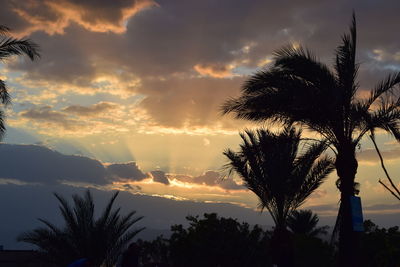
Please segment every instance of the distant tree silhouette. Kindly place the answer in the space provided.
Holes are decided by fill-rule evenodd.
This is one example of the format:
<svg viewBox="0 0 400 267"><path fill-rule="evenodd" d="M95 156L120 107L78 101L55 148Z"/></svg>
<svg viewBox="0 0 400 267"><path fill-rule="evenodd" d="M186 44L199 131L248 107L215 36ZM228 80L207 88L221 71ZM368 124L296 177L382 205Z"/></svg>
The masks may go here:
<svg viewBox="0 0 400 267"><path fill-rule="evenodd" d="M26 55L30 60L34 60L40 56L39 52L39 48L37 44L28 39L19 39L13 38L10 34L10 30L7 26L0 25L0 61L3 61L10 57L15 55L19 56L22 55ZM1 104L6 105L10 104L10 96L5 82L0 79L0 100ZM0 110L0 136L4 134L5 130L4 119L4 111Z"/></svg>
<svg viewBox="0 0 400 267"><path fill-rule="evenodd" d="M312 237L316 237L319 235L327 233L327 226L317 227L319 220L318 216L315 214L313 214L311 210L295 210L289 217L287 223L288 227L292 233L304 235Z"/></svg>
<svg viewBox="0 0 400 267"><path fill-rule="evenodd" d="M364 221L365 234L362 238L362 266L369 267L381 266L390 267L398 267L400 262L400 232L398 226L391 227L387 229L379 227L369 220Z"/></svg>
<svg viewBox="0 0 400 267"><path fill-rule="evenodd" d="M286 242L288 242L287 221L292 212L302 205L308 196L317 188L333 169L333 162L329 157L321 155L325 149L325 143L321 142L310 144L301 152L299 148L301 140L301 130L297 130L291 126L287 126L281 133L276 134L265 129L260 129L256 131L248 130L241 134L243 142L240 146L240 152L235 152L229 149L223 153L230 160L226 166L231 173L236 172L243 180L246 187L257 195L259 199L259 206L261 210L265 208L269 211L275 223L275 247L282 245ZM283 248L278 250L285 252ZM284 256L280 258L288 258Z"/></svg>
<svg viewBox="0 0 400 267"><path fill-rule="evenodd" d="M144 229L129 230L135 223L144 217L134 217L135 210L122 217L119 209L113 209L113 205L118 193L117 191L111 198L106 207L98 219L94 219L94 204L92 196L88 189L82 197L78 195L73 195L74 206L72 208L69 204L61 195L54 194L60 203L59 207L63 218L65 222L65 226L60 228L44 219L39 219L46 227L37 228L32 231L21 234L16 240L26 242L37 246L45 259L50 263L60 266L66 266L73 261L82 258L88 258L93 266L113 266L121 252L137 233Z"/></svg>
<svg viewBox="0 0 400 267"><path fill-rule="evenodd" d="M270 236L266 233L257 225L251 228L248 223L240 223L236 220L231 218L222 218L213 213L209 214L204 214L204 219L197 216L191 216L185 217L191 225L186 228L181 225L175 225L171 227L172 234L169 240L170 256L170 266L179 267L202 267L206 266L211 267L218 267L267 266L271 266L270 259L265 257L267 251L266 247Z"/></svg>
<svg viewBox="0 0 400 267"><path fill-rule="evenodd" d="M352 228L350 201L350 197L355 195L355 178L358 165L355 154L357 146L365 134L369 132L374 135L375 129L380 128L393 135L396 139L400 141L400 133L399 124L400 112L399 107L400 99L392 94L394 89L400 82L400 72L390 75L379 83L371 92L369 97L365 99L357 99L356 94L359 88L357 80L358 65L356 61L356 22L354 13L349 35L344 33L341 43L336 50L334 70L319 61L311 52L300 47L287 46L277 51L272 67L254 74L243 86L241 96L227 101L222 108L224 113L235 113L237 118L246 119L254 121L266 121L284 123L297 123L320 134L322 138L327 140L336 153L335 167L339 178L337 184L341 194L339 211L337 221L339 232L339 266L359 266L359 254L356 250L359 246L359 236Z"/></svg>

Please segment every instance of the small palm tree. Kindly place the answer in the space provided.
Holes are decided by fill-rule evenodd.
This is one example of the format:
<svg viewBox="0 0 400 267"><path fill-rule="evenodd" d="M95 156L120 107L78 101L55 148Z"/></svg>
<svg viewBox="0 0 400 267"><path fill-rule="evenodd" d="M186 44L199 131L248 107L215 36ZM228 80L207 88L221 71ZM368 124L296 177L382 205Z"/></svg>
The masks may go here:
<svg viewBox="0 0 400 267"><path fill-rule="evenodd" d="M328 156L320 156L325 149L325 144L321 142L313 144L303 151L299 152L299 147L301 140L301 131L288 126L281 133L277 134L265 129L260 129L256 131L246 130L241 136L243 142L240 146L240 152L234 152L228 148L223 154L230 160L226 167L230 173L235 172L242 178L247 188L255 193L259 199L259 206L261 210L265 208L269 211L274 221L277 228L285 229L288 216L296 209L302 205L306 199L313 191L319 187L322 182L333 169L333 162Z"/></svg>
<svg viewBox="0 0 400 267"><path fill-rule="evenodd" d="M307 149L300 151L299 147L301 140L301 132L289 126L277 135L265 129L254 131L248 130L241 134L243 142L240 146L240 152L234 152L228 148L223 154L230 160L226 167L230 173L235 172L242 178L246 187L257 195L259 199L259 208L268 210L274 220L275 226L272 248L276 250L274 254L274 261L280 264L291 264L286 262L292 258L292 251L290 238L286 229L288 216L296 209L301 206L309 195L317 188L333 169L333 162L328 156L320 156L325 149L325 144L321 142L308 145Z"/></svg>
<svg viewBox="0 0 400 267"><path fill-rule="evenodd" d="M72 208L69 204L61 195L54 194L60 203L59 207L63 218L65 222L65 226L60 228L44 219L39 219L46 227L37 228L32 231L21 234L16 240L29 243L38 247L45 260L58 266L65 266L75 260L82 258L88 258L93 266L113 266L121 252L133 238L137 234L145 228L129 230L135 223L144 217L134 217L136 211L133 211L124 216L120 216L120 208L113 210L113 204L119 192L114 193L98 220L94 218L94 204L92 196L88 189L83 198L78 195L73 195L74 206Z"/></svg>
<svg viewBox="0 0 400 267"><path fill-rule="evenodd" d="M376 129L380 128L392 135L400 142L400 98L393 93L395 88L400 84L400 72L390 75L375 86L367 99L357 99L357 93L359 86L357 81L358 65L356 61L356 22L354 13L349 35L344 33L342 40L336 51L334 69L329 68L326 64L322 63L308 50L299 47L287 46L276 52L273 66L269 69L260 71L252 76L243 86L241 96L227 101L223 107L223 113L235 113L238 118L256 121L267 121L292 124L296 123L320 134L321 138L328 141L336 153L335 165L338 177L338 188L341 192L340 205L337 221L339 232L339 266L359 266L359 235L353 231L350 198L355 195L355 181L358 165L356 157L356 149L364 135L369 132L374 135Z"/></svg>
<svg viewBox="0 0 400 267"><path fill-rule="evenodd" d="M7 26L0 25L0 61L3 61L8 58L14 55L25 55L32 61L39 57L40 57L38 45L28 39L17 39L10 36L10 30ZM10 102L10 96L6 85L4 81L0 79L0 103L7 106ZM5 133L4 116L4 112L0 109L0 136Z"/></svg>
<svg viewBox="0 0 400 267"><path fill-rule="evenodd" d="M296 210L289 216L287 224L291 232L295 234L306 235L306 236L315 237L322 234L326 234L328 226L318 227L317 226L319 219L317 215L313 214L311 210Z"/></svg>

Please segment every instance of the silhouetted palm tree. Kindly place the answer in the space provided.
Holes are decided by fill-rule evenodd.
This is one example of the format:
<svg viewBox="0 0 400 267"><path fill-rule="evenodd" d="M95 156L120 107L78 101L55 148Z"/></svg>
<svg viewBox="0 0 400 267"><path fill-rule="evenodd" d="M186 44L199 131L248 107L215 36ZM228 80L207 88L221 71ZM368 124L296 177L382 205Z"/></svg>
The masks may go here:
<svg viewBox="0 0 400 267"><path fill-rule="evenodd" d="M277 134L271 132L265 129L260 129L255 131L248 130L241 134L243 142L240 146L240 150L238 153L228 149L223 154L230 160L226 167L230 173L235 172L242 178L246 187L257 195L259 199L259 207L262 209L266 208L273 218L275 225L275 246L283 246L277 250L281 250L286 256L277 256L278 261L287 256L283 250L290 249L290 245L284 243L289 242L287 230L286 229L288 216L303 203L312 192L319 187L322 182L333 169L333 162L326 156L320 156L325 149L325 143L322 142L310 144L304 151L299 151L299 147L301 140L301 131L297 131L292 126L287 126L281 133Z"/></svg>
<svg viewBox="0 0 400 267"><path fill-rule="evenodd" d="M313 214L311 210L295 210L288 218L287 223L289 228L292 233L296 234L307 235L305 236L315 237L319 235L327 233L327 226L317 227L319 220L318 216L315 214Z"/></svg>
<svg viewBox="0 0 400 267"><path fill-rule="evenodd" d="M317 60L315 56L308 50L291 46L285 47L275 53L275 60L272 68L255 73L243 86L241 96L235 99L228 100L222 108L225 113L235 112L237 118L247 119L255 121L267 121L285 123L298 123L320 134L334 148L336 155L335 165L339 179L338 186L341 193L341 199L337 223L339 228L339 246L341 266L357 266L357 262L352 262L348 260L358 260L355 251L359 239L357 233L353 232L351 218L350 197L355 195L354 189L355 177L358 165L355 155L356 148L363 136L369 131L373 135L376 128L380 128L392 134L396 139L400 140L399 120L400 116L399 104L400 99L391 94L396 85L400 84L400 72L389 76L378 84L371 92L369 97L365 99L357 99L356 94L359 87L357 81L358 64L356 62L356 23L354 14L349 34L343 34L342 41L336 51L336 59L333 71Z"/></svg>
<svg viewBox="0 0 400 267"><path fill-rule="evenodd" d="M333 169L333 163L329 157L325 156L320 157L325 148L325 144L322 142L312 144L308 144L309 147L303 151L299 151L299 147L301 140L301 131L288 125L281 133L277 134L265 129L260 129L256 131L247 130L240 134L243 142L240 146L240 152L235 152L228 148L223 154L230 160L226 167L230 173L236 172L243 180L246 187L257 195L259 199L259 207L262 209L266 208L270 213L275 223L277 228L286 228L287 217L304 202L309 195L316 189Z"/></svg>
<svg viewBox="0 0 400 267"><path fill-rule="evenodd" d="M59 266L65 266L75 260L82 258L88 258L93 266L113 266L121 252L137 233L144 229L129 230L135 223L144 217L138 217L134 218L135 210L124 216L120 216L120 208L113 210L113 204L119 192L114 193L98 220L94 218L94 204L92 196L88 189L83 198L78 195L73 195L74 206L72 208L69 204L61 195L54 194L60 203L59 207L63 218L65 222L65 226L60 228L44 219L38 219L47 226L22 234L18 237L18 241L30 243L38 247L46 260Z"/></svg>
<svg viewBox="0 0 400 267"><path fill-rule="evenodd" d="M39 48L37 44L28 39L18 39L14 38L9 34L9 30L6 26L0 25L0 61L4 61L5 59L10 57L14 55L25 55L29 57L32 61L39 57ZM0 100L1 104L6 105L10 103L10 97L6 85L4 81L0 79ZM0 109L0 136L5 132L4 117L4 112Z"/></svg>

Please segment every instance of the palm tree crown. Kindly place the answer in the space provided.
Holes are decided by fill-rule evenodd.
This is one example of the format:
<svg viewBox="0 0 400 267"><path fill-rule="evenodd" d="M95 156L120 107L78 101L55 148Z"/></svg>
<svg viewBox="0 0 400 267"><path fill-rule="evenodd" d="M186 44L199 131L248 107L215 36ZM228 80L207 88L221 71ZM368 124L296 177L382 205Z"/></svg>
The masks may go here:
<svg viewBox="0 0 400 267"><path fill-rule="evenodd" d="M72 208L69 204L61 195L54 194L60 203L59 207L63 218L65 222L65 226L60 228L44 219L39 219L46 227L37 228L32 231L21 234L17 240L30 243L38 247L43 254L45 260L58 266L65 266L77 259L84 258L88 258L93 266L113 266L121 252L132 239L135 235L145 228L129 230L135 223L144 217L134 217L136 211L133 211L124 216L120 216L120 208L113 210L113 205L115 200L118 195L118 191L113 195L98 220L94 218L94 204L92 196L88 189L83 198L78 195L73 196L74 205Z"/></svg>
<svg viewBox="0 0 400 267"><path fill-rule="evenodd" d="M287 217L306 200L306 199L322 182L333 169L333 164L330 158L320 155L325 149L325 144L320 142L311 144L303 151L299 151L299 147L301 139L301 131L297 131L293 127L287 126L281 134L276 134L264 129L260 129L255 131L248 130L241 134L243 142L240 146L240 152L235 152L229 149L223 153L229 159L229 163L226 165L230 172L237 172L243 180L246 186L258 196L260 203L259 205L261 209L266 208L270 213L277 227L285 229Z"/></svg>
<svg viewBox="0 0 400 267"><path fill-rule="evenodd" d="M0 61L3 61L8 58L15 55L19 56L21 55L25 55L32 61L40 57L38 45L28 39L19 39L13 38L10 34L10 30L7 26L0 25ZM0 100L1 104L6 105L10 103L10 96L5 82L0 79ZM5 132L4 117L4 112L0 109L0 136Z"/></svg>
<svg viewBox="0 0 400 267"><path fill-rule="evenodd" d="M222 108L225 113L234 112L238 118L260 121L269 120L287 123L300 123L319 133L339 150L343 142L358 143L364 134L377 128L381 128L391 133L400 141L399 121L400 115L399 107L400 99L392 97L386 93L391 93L395 86L400 83L400 72L389 76L378 84L367 99L357 99L356 94L359 87L356 80L358 67L355 60L356 48L356 26L354 16L350 34L345 34L342 39L342 43L338 48L336 54L336 62L333 71L324 64L318 61L310 51L300 47L287 46L275 52L275 64L269 69L261 71L252 76L243 86L242 95L238 98L227 101ZM373 110L372 104L378 104Z"/></svg>

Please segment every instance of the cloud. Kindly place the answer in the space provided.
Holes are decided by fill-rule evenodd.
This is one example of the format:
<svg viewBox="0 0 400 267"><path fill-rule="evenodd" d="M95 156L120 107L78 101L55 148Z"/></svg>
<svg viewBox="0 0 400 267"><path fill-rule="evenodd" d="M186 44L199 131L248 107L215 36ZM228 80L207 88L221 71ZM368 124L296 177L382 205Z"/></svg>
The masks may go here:
<svg viewBox="0 0 400 267"><path fill-rule="evenodd" d="M43 106L39 107L34 107L24 111L22 111L18 114L22 117L34 121L39 122L43 122L59 126L67 130L72 130L76 129L81 126L85 126L83 122L71 119L64 113L57 111L52 110L53 106Z"/></svg>
<svg viewBox="0 0 400 267"><path fill-rule="evenodd" d="M377 153L375 149L366 149L361 152L357 154L357 159L361 162L372 164L378 164L379 162L379 158ZM389 161L396 160L400 158L400 148L393 148L395 149L384 150L380 151L384 160L385 161Z"/></svg>
<svg viewBox="0 0 400 267"><path fill-rule="evenodd" d="M148 177L148 176L141 171L138 166L135 162L130 162L126 163L117 163L111 164L107 166L107 170L116 180L131 181L139 181L144 179Z"/></svg>
<svg viewBox="0 0 400 267"><path fill-rule="evenodd" d="M237 184L232 178L228 178L224 179L221 176L219 172L213 171L207 171L203 174L198 176L182 175L169 175L170 179L174 178L181 182L197 184L203 185L220 187L220 188L228 190L244 190L245 188L241 185Z"/></svg>
<svg viewBox="0 0 400 267"><path fill-rule="evenodd" d="M154 182L163 183L161 184L169 185L169 181L167 175L162 171L151 171L150 173Z"/></svg>
<svg viewBox="0 0 400 267"><path fill-rule="evenodd" d="M270 61L273 51L285 44L302 43L314 51L324 62L331 63L332 54L340 39L340 34L347 30L353 8L357 11L359 44L360 77L362 87L371 86L382 73L388 73L388 67L398 67L399 37L390 33L396 32L398 15L395 11L400 4L396 1L387 1L374 5L365 5L363 1L348 2L344 1L320 3L317 7L312 0L305 3L289 2L284 4L260 1L221 0L217 6L212 0L200 1L193 0L183 1L128 1L33 1L12 1L6 3L0 13L1 23L13 27L19 32L32 33L29 37L39 43L43 52L41 60L33 63L17 62L11 65L12 70L19 70L24 73L23 82L39 83L58 91L86 94L110 93L125 98L136 94L143 99L139 108L148 115L152 124L177 129L191 129L207 125L211 128L239 128L234 123L225 121L218 113L219 107L228 97L236 95L245 78L231 75L247 75Z"/></svg>
<svg viewBox="0 0 400 267"><path fill-rule="evenodd" d="M29 128L41 134L52 136L68 135L73 136L85 136L102 133L111 132L126 132L128 127L132 124L136 124L134 120L129 120L130 112L125 112L121 106L111 102L101 102L88 106L76 105L71 105L56 111L53 106L48 105L42 106L37 106L33 104L21 105L21 107L29 106L29 108L18 112L8 120L9 124L15 127L20 127Z"/></svg>
<svg viewBox="0 0 400 267"><path fill-rule="evenodd" d="M233 76L231 71L234 67L233 65L213 64L196 64L193 68L200 74L206 76L210 76L216 78L225 78Z"/></svg>
<svg viewBox="0 0 400 267"><path fill-rule="evenodd" d="M328 194L326 190L321 189L317 189L310 195L310 199L319 199L324 198Z"/></svg>
<svg viewBox="0 0 400 267"><path fill-rule="evenodd" d="M143 173L135 162L121 163L117 163L105 165L97 160L82 156L72 155L65 155L43 146L33 145L12 145L4 143L0 145L0 178L17 180L30 183L57 184L62 182L83 183L102 185L107 185L117 181L139 181L149 177Z"/></svg>
<svg viewBox="0 0 400 267"><path fill-rule="evenodd" d="M52 184L64 181L90 183L102 185L109 183L107 179L107 173L102 163L97 160L81 156L65 155L42 146L32 145L18 145L0 144L0 177L20 180L26 182Z"/></svg>
<svg viewBox="0 0 400 267"><path fill-rule="evenodd" d="M86 30L94 32L112 32L118 34L126 32L126 24L128 20L142 10L149 7L157 5L154 2L142 0L136 1L135 0L127 1L119 0L110 2L105 0L99 1L88 1L64 0L55 1L45 0L33 0L22 4L13 0L9 7L15 15L27 23L19 29L19 35L28 35L37 31L43 31L50 35L59 34L64 34L66 29L74 22Z"/></svg>
<svg viewBox="0 0 400 267"><path fill-rule="evenodd" d="M109 112L117 108L117 104L116 103L106 102L100 102L89 106L73 105L67 107L63 109L64 112L71 113L80 116L88 117L92 117L102 113Z"/></svg>

